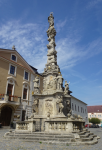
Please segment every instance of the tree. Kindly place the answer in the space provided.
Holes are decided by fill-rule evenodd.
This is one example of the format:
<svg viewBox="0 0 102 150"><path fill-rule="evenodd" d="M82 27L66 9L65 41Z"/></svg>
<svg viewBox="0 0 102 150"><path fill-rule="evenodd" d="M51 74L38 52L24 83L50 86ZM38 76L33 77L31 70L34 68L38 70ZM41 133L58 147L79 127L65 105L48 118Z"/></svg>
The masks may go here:
<svg viewBox="0 0 102 150"><path fill-rule="evenodd" d="M89 119L89 123L92 121L90 120L92 119L88 118Z"/></svg>
<svg viewBox="0 0 102 150"><path fill-rule="evenodd" d="M97 118L92 118L88 121L94 124L100 124L101 120Z"/></svg>

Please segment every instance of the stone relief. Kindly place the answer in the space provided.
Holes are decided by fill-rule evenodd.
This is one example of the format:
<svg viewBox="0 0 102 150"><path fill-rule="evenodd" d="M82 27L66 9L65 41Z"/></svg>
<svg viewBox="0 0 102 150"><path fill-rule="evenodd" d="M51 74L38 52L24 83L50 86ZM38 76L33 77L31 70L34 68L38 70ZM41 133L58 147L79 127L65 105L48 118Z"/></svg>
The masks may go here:
<svg viewBox="0 0 102 150"><path fill-rule="evenodd" d="M46 101L45 104L45 109L47 116L49 113L49 115L53 114L53 106L52 101Z"/></svg>
<svg viewBox="0 0 102 150"><path fill-rule="evenodd" d="M62 114L63 110L64 107L62 103L63 103L63 97L62 96L58 96L58 99L56 103L57 103L58 107L57 106L58 110L58 113Z"/></svg>
<svg viewBox="0 0 102 150"><path fill-rule="evenodd" d="M47 64L51 63L55 63L56 62L56 58L53 54L52 56L48 56Z"/></svg>
<svg viewBox="0 0 102 150"><path fill-rule="evenodd" d="M32 105L32 113L37 114L38 114L38 109L39 103L39 99L35 99L33 104Z"/></svg>

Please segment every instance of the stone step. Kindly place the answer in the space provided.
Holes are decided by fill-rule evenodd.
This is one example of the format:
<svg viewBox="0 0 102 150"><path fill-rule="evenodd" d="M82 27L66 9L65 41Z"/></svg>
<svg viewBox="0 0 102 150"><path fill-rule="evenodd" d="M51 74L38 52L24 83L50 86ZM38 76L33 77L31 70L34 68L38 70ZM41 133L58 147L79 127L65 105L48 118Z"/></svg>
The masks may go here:
<svg viewBox="0 0 102 150"><path fill-rule="evenodd" d="M84 135L80 135L80 138L83 138L91 136L90 135L90 133Z"/></svg>
<svg viewBox="0 0 102 150"><path fill-rule="evenodd" d="M71 141L72 139L71 138L63 138L63 137L62 138L60 137L60 138L54 138L54 137L32 137L32 136L17 136L17 137L16 136L7 136L6 138L10 138L10 139L22 139L22 140L25 140L26 139L26 140L34 140L34 141L63 141L64 142L66 141L67 142L67 141ZM74 140L74 139L73 140Z"/></svg>
<svg viewBox="0 0 102 150"><path fill-rule="evenodd" d="M75 140L71 141L61 141L51 140L47 141L42 139L43 140L38 141L37 139L33 140L35 139L23 139L21 140L24 140L26 142L33 142L46 143L46 142L50 144L55 144L53 143L58 144L60 144L58 143L65 145L92 145L98 143L98 142L97 138L95 138L91 141L82 141L84 142L80 141L73 141ZM18 140L22 141L20 140L22 139L18 139Z"/></svg>
<svg viewBox="0 0 102 150"><path fill-rule="evenodd" d="M95 138L91 136L86 138L81 138L82 143L84 141L91 141Z"/></svg>
<svg viewBox="0 0 102 150"><path fill-rule="evenodd" d="M66 135L45 135L33 134L29 135L31 134L16 134L10 133L9 136L10 136L14 137L12 136L17 137L48 137L61 138L68 138L66 139L70 138L74 138L74 136Z"/></svg>

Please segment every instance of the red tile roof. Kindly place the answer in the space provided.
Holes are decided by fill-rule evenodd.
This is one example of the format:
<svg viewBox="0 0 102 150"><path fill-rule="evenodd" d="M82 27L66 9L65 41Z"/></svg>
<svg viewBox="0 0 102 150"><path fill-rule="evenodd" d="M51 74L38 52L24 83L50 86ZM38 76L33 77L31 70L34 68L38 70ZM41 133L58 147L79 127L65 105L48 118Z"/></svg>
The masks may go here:
<svg viewBox="0 0 102 150"><path fill-rule="evenodd" d="M87 106L87 109L88 113L99 113L97 112L101 113L102 111L102 105L96 105L94 106Z"/></svg>

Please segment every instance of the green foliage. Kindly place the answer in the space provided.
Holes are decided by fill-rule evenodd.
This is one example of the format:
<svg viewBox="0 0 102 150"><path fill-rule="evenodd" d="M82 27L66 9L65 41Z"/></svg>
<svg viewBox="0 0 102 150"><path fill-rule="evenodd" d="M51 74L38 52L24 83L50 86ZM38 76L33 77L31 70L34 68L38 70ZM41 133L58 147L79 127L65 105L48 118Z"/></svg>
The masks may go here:
<svg viewBox="0 0 102 150"><path fill-rule="evenodd" d="M89 119L89 123L92 121L90 120L92 119L88 118Z"/></svg>
<svg viewBox="0 0 102 150"><path fill-rule="evenodd" d="M89 122L90 122L94 124L100 124L101 120L97 118L91 118Z"/></svg>

